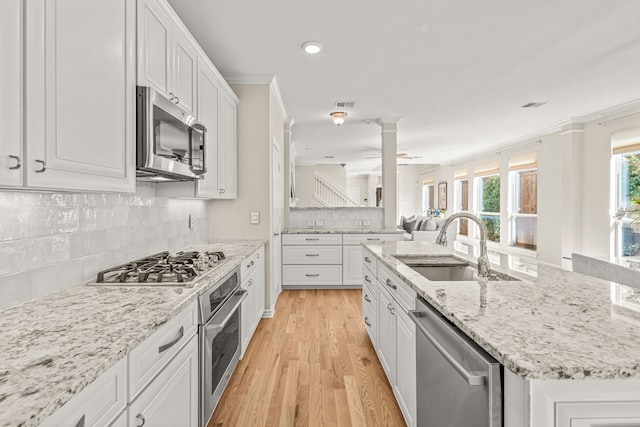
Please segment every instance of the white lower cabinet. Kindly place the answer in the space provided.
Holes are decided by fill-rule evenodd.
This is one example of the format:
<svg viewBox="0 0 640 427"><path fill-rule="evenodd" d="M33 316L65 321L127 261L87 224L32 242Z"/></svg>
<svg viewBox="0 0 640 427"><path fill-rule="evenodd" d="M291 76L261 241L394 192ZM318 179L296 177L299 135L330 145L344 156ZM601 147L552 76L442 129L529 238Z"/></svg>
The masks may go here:
<svg viewBox="0 0 640 427"><path fill-rule="evenodd" d="M109 427L128 427L128 422L127 413L126 411L121 414L120 415Z"/></svg>
<svg viewBox="0 0 640 427"><path fill-rule="evenodd" d="M241 287L247 291L247 296L242 303L241 308L241 358L242 358L257 327L264 312L265 300L265 276L264 245L243 261L241 272Z"/></svg>
<svg viewBox="0 0 640 427"><path fill-rule="evenodd" d="M349 246L344 245L343 248L343 285L357 285L361 283L362 279L362 255L363 251L362 246L359 245Z"/></svg>
<svg viewBox="0 0 640 427"><path fill-rule="evenodd" d="M42 423L39 427L75 427L79 426L92 427L100 427L109 426L125 408L127 404L126 382L127 368L126 357L118 362L59 409Z"/></svg>
<svg viewBox="0 0 640 427"><path fill-rule="evenodd" d="M416 425L417 402L416 365L416 343L415 326L409 317L407 311L415 308L415 292L411 289L388 269L381 265L377 265L375 258L368 250L364 249L361 264L364 276L362 280L363 290L363 317L373 344L381 364L386 374L407 425L411 427ZM372 268L377 270L377 274L373 273Z"/></svg>
<svg viewBox="0 0 640 427"><path fill-rule="evenodd" d="M130 426L177 427L198 427L198 343L197 336L193 336L187 344L138 397L129 407L128 417Z"/></svg>

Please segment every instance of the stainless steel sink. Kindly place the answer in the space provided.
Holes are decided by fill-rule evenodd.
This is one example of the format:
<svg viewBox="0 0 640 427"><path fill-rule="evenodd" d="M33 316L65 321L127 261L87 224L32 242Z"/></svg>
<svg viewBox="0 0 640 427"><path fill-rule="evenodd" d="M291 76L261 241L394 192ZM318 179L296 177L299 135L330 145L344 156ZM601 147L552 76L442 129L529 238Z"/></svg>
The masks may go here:
<svg viewBox="0 0 640 427"><path fill-rule="evenodd" d="M409 255L405 256L396 256L394 257L427 279L433 281L478 281L477 268L465 260L452 255L436 255L414 256ZM491 270L488 280L495 280L518 281L521 280L509 275Z"/></svg>

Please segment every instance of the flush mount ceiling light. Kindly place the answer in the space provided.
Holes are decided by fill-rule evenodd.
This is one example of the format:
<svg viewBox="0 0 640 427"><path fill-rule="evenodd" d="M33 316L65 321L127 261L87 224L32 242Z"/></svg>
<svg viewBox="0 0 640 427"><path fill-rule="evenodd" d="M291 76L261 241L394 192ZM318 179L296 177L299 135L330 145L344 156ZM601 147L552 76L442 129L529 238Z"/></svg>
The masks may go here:
<svg viewBox="0 0 640 427"><path fill-rule="evenodd" d="M311 54L316 54L322 51L323 47L321 43L314 41L308 41L304 43L303 42L302 47L306 53Z"/></svg>
<svg viewBox="0 0 640 427"><path fill-rule="evenodd" d="M348 115L346 112L338 111L330 113L330 115L334 123L338 126L339 126L344 123L345 120Z"/></svg>

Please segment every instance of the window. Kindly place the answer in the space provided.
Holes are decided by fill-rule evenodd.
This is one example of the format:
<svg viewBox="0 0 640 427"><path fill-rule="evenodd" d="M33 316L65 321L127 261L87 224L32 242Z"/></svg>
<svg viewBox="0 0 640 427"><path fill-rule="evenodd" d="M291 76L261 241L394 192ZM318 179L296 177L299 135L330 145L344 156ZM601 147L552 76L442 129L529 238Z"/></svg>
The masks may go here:
<svg viewBox="0 0 640 427"><path fill-rule="evenodd" d="M468 175L466 170L459 171L456 171L454 175L455 197L455 212L468 211L469 209L469 194ZM460 235L469 236L468 223L468 219L462 218L458 222L458 234Z"/></svg>
<svg viewBox="0 0 640 427"><path fill-rule="evenodd" d="M511 203L512 209L512 215L510 219L511 233L511 241L509 245L537 251L537 153L531 153L513 157L509 159L510 178L512 185Z"/></svg>
<svg viewBox="0 0 640 427"><path fill-rule="evenodd" d="M434 211L436 207L434 200L434 183L435 181L433 177L423 180L422 205L423 214L426 215L433 209Z"/></svg>
<svg viewBox="0 0 640 427"><path fill-rule="evenodd" d="M615 169L615 204L614 209L617 213L616 230L616 256L621 257L640 256L640 232L634 220L635 216L629 211L634 209L640 201L640 129L629 132L620 132L613 135L613 160Z"/></svg>
<svg viewBox="0 0 640 427"><path fill-rule="evenodd" d="M484 224L487 232L487 239L494 242L500 242L500 171L498 162L491 162L477 167L475 171L476 178L475 179L478 197L477 198L477 207L478 215Z"/></svg>

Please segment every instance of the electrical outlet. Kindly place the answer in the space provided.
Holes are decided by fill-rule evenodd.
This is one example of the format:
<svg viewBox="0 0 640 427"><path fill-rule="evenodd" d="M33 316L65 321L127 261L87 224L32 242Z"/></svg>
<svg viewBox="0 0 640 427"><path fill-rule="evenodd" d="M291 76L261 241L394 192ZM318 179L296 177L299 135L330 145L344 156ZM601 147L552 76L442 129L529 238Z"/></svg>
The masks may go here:
<svg viewBox="0 0 640 427"><path fill-rule="evenodd" d="M253 224L259 224L260 222L260 215L259 211L251 211L250 214L250 223Z"/></svg>
<svg viewBox="0 0 640 427"><path fill-rule="evenodd" d="M309 227L314 227L315 225L315 221L313 220L307 220L306 222L306 226Z"/></svg>
<svg viewBox="0 0 640 427"><path fill-rule="evenodd" d="M361 226L363 225L363 221L361 220L354 220L354 226Z"/></svg>
<svg viewBox="0 0 640 427"><path fill-rule="evenodd" d="M189 229L195 229L196 227L196 220L193 215L194 214L189 214L188 219L188 225Z"/></svg>
<svg viewBox="0 0 640 427"><path fill-rule="evenodd" d="M322 220L315 220L315 223L316 227L324 227L324 221Z"/></svg>
<svg viewBox="0 0 640 427"><path fill-rule="evenodd" d="M364 227L370 227L372 224L371 220L363 220L362 222Z"/></svg>

